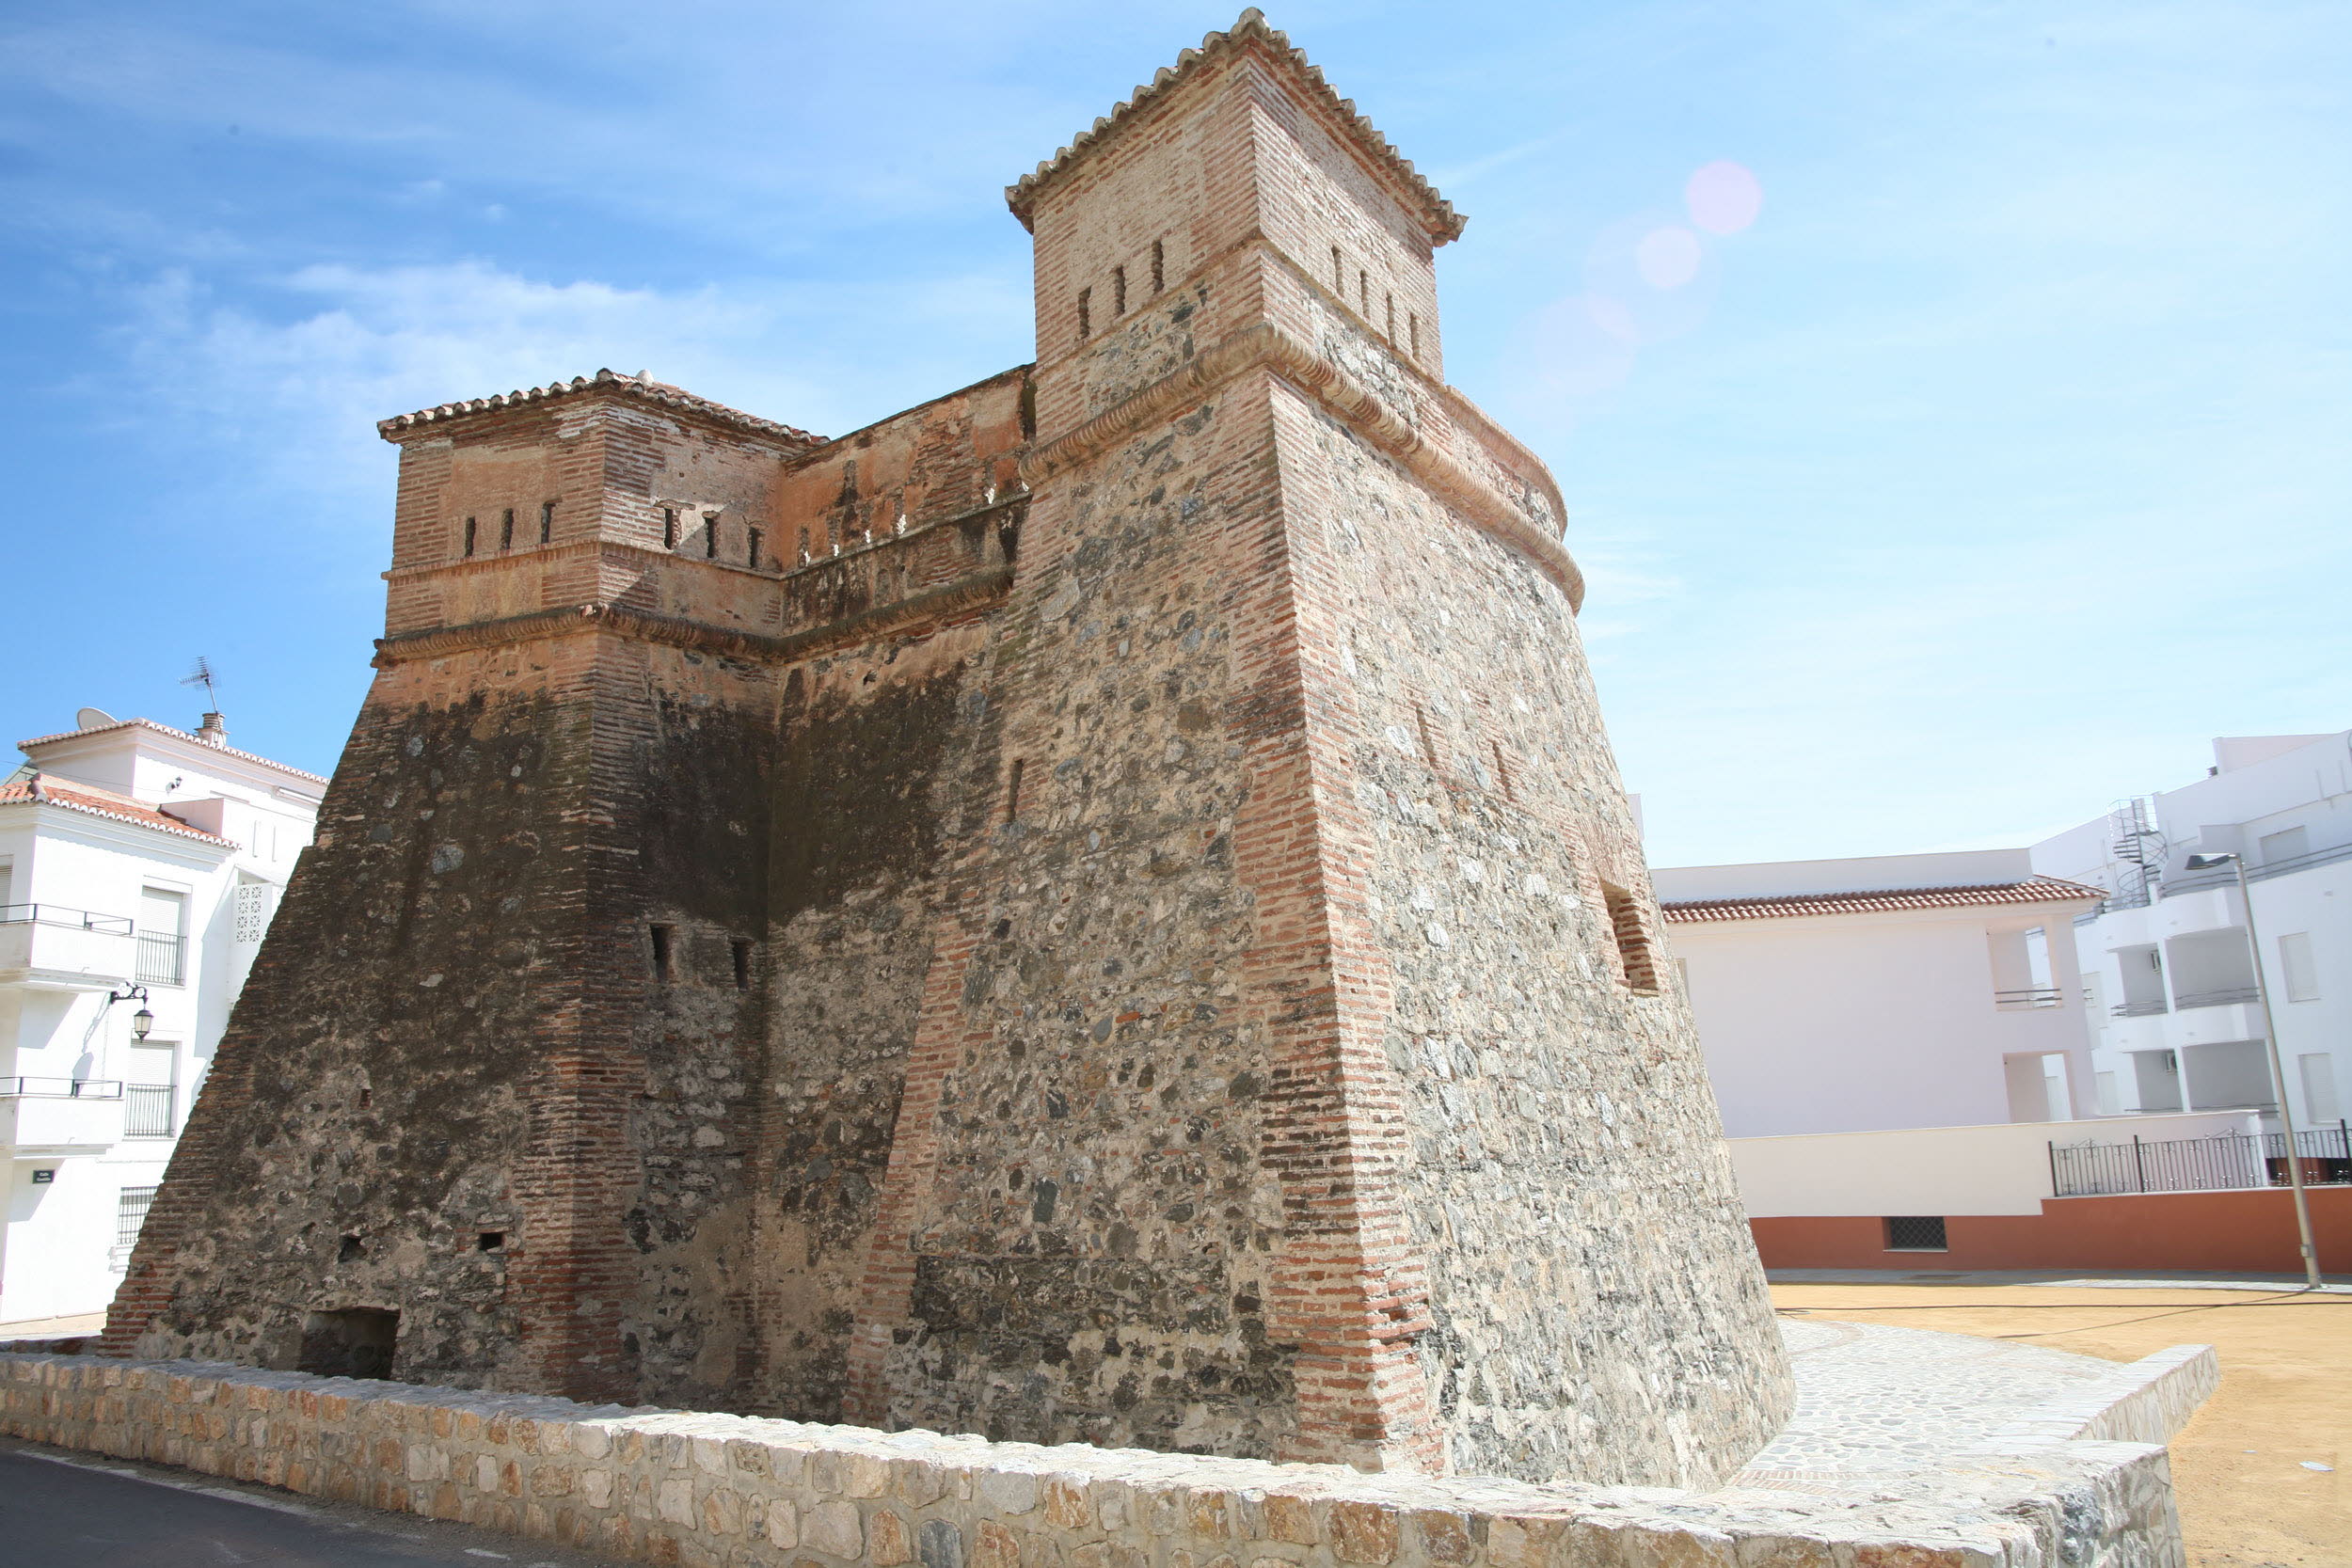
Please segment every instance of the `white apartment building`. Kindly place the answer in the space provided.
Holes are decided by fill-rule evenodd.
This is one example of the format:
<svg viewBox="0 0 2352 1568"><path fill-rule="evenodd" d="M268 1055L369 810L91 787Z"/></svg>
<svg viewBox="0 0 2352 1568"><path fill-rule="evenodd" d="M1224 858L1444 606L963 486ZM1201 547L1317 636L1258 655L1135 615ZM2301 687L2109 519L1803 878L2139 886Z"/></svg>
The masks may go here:
<svg viewBox="0 0 2352 1568"><path fill-rule="evenodd" d="M207 714L198 734L83 708L77 729L20 743L28 762L0 785L0 1158L8 1162L7 1209L0 1233L0 1323L94 1313L107 1306L184 1117L298 854L310 841L325 779L228 746L218 714Z"/></svg>
<svg viewBox="0 0 2352 1568"><path fill-rule="evenodd" d="M2336 1129L2352 1087L2352 730L2329 734L2217 738L2208 777L2139 800L2033 847L2033 864L2043 874L2098 885L2107 896L2076 919L2073 932L2089 1004L2092 1110L2099 1114L2255 1110L2275 1132L2277 1111L2246 905L2234 864L2191 870L2192 854L2242 856L2293 1111L2299 1129Z"/></svg>
<svg viewBox="0 0 2352 1568"><path fill-rule="evenodd" d="M2093 1080L2072 923L2098 902L2098 891L2036 874L2025 848L2001 850L1654 869L1671 952L1692 1010L1727 1133L1735 1139L2071 1119L2090 1098Z"/></svg>

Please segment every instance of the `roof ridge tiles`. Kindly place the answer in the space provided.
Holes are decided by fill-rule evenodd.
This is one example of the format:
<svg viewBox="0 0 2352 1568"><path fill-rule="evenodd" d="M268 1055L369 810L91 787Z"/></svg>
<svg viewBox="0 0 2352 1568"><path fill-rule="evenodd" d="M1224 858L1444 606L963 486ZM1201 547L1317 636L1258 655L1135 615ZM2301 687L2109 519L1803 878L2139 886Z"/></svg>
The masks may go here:
<svg viewBox="0 0 2352 1568"><path fill-rule="evenodd" d="M654 379L644 371L631 377L601 367L591 376L577 376L473 399L456 401L378 420L378 434L389 440L416 426L472 416L582 392L606 389L714 418L750 431L798 445L821 445L825 438L778 421L767 420Z"/></svg>
<svg viewBox="0 0 2352 1568"><path fill-rule="evenodd" d="M1740 895L1712 898L1661 900L1661 911L1669 925L1825 913L1882 912L1904 910L1991 904L2025 904L2106 896L2102 890L2062 879L2036 875L2018 881L1988 884L1960 884L1926 887Z"/></svg>
<svg viewBox="0 0 2352 1568"><path fill-rule="evenodd" d="M1104 141L1125 128L1165 92L1206 63L1256 41L1264 44L1275 59L1289 66L1352 135L1357 147L1378 167L1385 167L1413 198L1421 224L1436 245L1458 238L1468 221L1385 137L1351 99L1341 99L1322 72L1284 33L1270 26L1260 8L1246 8L1229 29L1205 35L1200 47L1180 51L1174 69L1164 67L1091 126L1005 190L1008 205L1025 229L1032 227L1032 207L1041 191Z"/></svg>
<svg viewBox="0 0 2352 1568"><path fill-rule="evenodd" d="M235 847L234 841L183 823L156 808L104 789L37 771L25 780L0 785L0 805L29 803L54 807L167 832L212 844Z"/></svg>
<svg viewBox="0 0 2352 1568"><path fill-rule="evenodd" d="M199 736L149 719L134 717L89 728L44 735L18 741L17 750L27 751L34 747L133 727L143 727L205 747L207 751L259 763L324 785L331 783L329 779L266 756L204 739Z"/></svg>

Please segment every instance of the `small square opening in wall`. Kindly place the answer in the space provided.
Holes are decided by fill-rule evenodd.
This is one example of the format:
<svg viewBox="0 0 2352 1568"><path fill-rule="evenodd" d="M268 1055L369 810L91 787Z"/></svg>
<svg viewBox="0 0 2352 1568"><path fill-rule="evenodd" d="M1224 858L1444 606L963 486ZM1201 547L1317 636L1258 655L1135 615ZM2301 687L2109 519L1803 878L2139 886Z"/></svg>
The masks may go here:
<svg viewBox="0 0 2352 1568"><path fill-rule="evenodd" d="M1886 1251L1929 1251L1941 1252L1948 1250L1945 1216L1891 1216L1883 1218Z"/></svg>
<svg viewBox="0 0 2352 1568"><path fill-rule="evenodd" d="M296 1370L316 1375L389 1379L394 1361L399 1314L395 1309L351 1308L310 1312L306 1316Z"/></svg>
<svg viewBox="0 0 2352 1568"><path fill-rule="evenodd" d="M504 1231L486 1230L479 1233L477 1240L477 1250L485 1253L499 1252L504 1249L506 1238Z"/></svg>

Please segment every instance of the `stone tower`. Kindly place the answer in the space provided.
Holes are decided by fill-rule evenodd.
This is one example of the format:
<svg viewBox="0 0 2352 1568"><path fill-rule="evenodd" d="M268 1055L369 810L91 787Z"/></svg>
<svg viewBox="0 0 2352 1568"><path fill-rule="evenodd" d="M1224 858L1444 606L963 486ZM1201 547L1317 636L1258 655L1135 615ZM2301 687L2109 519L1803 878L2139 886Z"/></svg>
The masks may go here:
<svg viewBox="0 0 2352 1568"><path fill-rule="evenodd" d="M1786 1418L1788 1376L1579 643L1560 493L1541 463L1445 384L1432 254L1463 222L1286 40L1249 11L1008 193L1035 237L1038 361L832 441L611 372L387 420L403 456L387 638L321 821L134 1259L107 1331L114 1354L184 1355L995 1435L1543 1478L1702 1483L1739 1465Z"/></svg>

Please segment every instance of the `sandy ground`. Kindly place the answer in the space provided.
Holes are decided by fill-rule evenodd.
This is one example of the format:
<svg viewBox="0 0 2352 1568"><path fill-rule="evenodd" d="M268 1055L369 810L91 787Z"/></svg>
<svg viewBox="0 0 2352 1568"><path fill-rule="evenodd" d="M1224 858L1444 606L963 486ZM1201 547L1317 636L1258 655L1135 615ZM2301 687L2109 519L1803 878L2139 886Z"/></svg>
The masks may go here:
<svg viewBox="0 0 2352 1568"><path fill-rule="evenodd" d="M0 1339L94 1334L103 1330L105 1314L102 1313L0 1323Z"/></svg>
<svg viewBox="0 0 2352 1568"><path fill-rule="evenodd" d="M2180 1342L2215 1344L2224 1374L2219 1389L2170 1445L2172 1469L2191 1568L2352 1568L2352 1492L2344 1466L2352 1461L2352 1295L2308 1297L2267 1307L2242 1305L2276 1298L2252 1292L1968 1285L1944 1286L1810 1283L1773 1285L1775 1303L1814 1316L1990 1336L2033 1335L2029 1342L2124 1362ZM2332 1473L2304 1468L2306 1462L2333 1466Z"/></svg>

